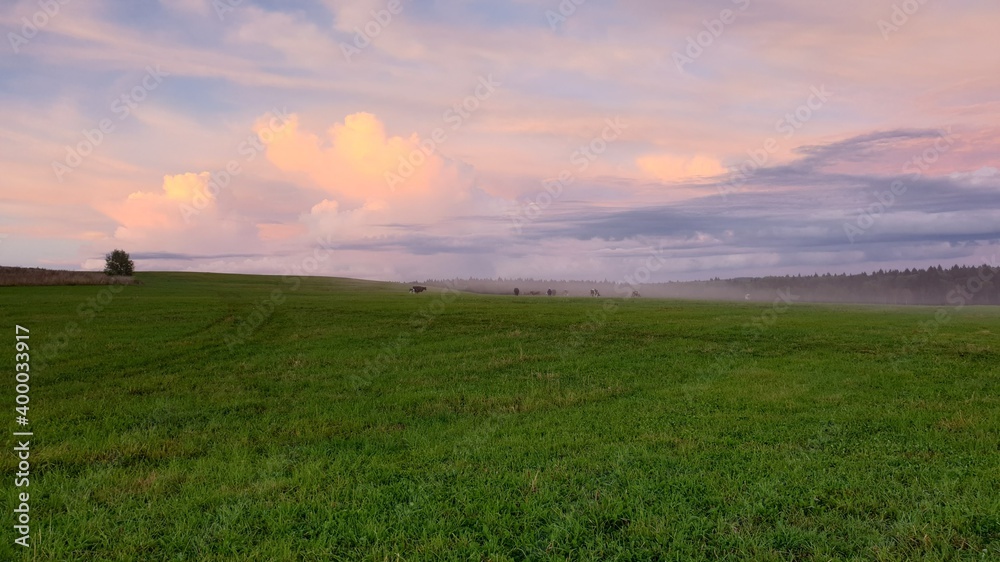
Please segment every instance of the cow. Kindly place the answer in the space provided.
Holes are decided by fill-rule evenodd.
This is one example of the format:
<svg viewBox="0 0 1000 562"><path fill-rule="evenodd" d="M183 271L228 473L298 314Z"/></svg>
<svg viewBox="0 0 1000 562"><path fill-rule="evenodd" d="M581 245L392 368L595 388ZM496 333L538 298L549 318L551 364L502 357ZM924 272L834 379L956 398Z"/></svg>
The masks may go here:
<svg viewBox="0 0 1000 562"><path fill-rule="evenodd" d="M640 293L637 291L633 291L631 295L632 298L640 298Z"/></svg>
<svg viewBox="0 0 1000 562"><path fill-rule="evenodd" d="M556 292L552 289L548 289L546 292L547 296L553 296L555 293Z"/></svg>
<svg viewBox="0 0 1000 562"><path fill-rule="evenodd" d="M515 296L519 296L520 292L518 288L514 288L514 292L513 290Z"/></svg>
<svg viewBox="0 0 1000 562"><path fill-rule="evenodd" d="M598 290L596 289L591 289L591 291L590 293L592 297L599 297L601 296Z"/></svg>
<svg viewBox="0 0 1000 562"><path fill-rule="evenodd" d="M427 287L421 286L414 286L410 288L409 292L412 293L419 293L423 292L427 290Z"/></svg>
<svg viewBox="0 0 1000 562"><path fill-rule="evenodd" d="M564 296L569 296L569 292L568 290L564 290L562 294Z"/></svg>
<svg viewBox="0 0 1000 562"><path fill-rule="evenodd" d="M531 296L540 296L542 292L538 291L529 291L528 295Z"/></svg>

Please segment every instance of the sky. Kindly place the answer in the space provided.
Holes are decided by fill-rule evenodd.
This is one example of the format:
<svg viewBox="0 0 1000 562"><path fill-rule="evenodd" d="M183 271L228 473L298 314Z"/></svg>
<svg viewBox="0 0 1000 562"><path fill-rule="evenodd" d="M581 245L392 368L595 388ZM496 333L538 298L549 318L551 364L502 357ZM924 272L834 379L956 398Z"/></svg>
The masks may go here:
<svg viewBox="0 0 1000 562"><path fill-rule="evenodd" d="M1000 263L1000 9L995 0L845 0L837 2L790 0L286 0L5 0L0 12L0 265L100 270L106 253L118 247L130 252L137 269L319 275L400 281L456 277L621 280L641 269L650 281Z"/></svg>

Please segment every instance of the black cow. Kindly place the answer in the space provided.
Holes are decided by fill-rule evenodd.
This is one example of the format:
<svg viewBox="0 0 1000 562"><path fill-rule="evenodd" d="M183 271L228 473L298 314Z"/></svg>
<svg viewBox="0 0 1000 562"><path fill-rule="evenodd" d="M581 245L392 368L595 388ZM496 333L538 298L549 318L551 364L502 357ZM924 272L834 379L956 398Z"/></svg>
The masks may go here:
<svg viewBox="0 0 1000 562"><path fill-rule="evenodd" d="M423 292L427 290L427 287L421 286L414 286L408 291L411 293L419 293Z"/></svg>
<svg viewBox="0 0 1000 562"><path fill-rule="evenodd" d="M518 288L514 288L514 295L517 296L521 293L520 292Z"/></svg>

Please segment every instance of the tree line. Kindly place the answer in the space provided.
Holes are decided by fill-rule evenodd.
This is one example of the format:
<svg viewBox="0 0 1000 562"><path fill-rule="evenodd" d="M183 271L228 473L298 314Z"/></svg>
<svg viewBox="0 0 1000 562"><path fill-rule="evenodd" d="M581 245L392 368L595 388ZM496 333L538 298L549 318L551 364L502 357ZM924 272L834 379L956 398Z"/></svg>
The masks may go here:
<svg viewBox="0 0 1000 562"><path fill-rule="evenodd" d="M589 296L590 289L597 289L607 296L627 295L632 289L640 291L643 297L729 300L772 301L779 290L789 290L801 302L827 302L896 305L1000 305L1000 268L984 264L980 266L953 266L947 269L939 265L926 268L877 270L870 273L794 275L722 279L717 277L702 281L677 281L637 285L626 291L624 284L607 281L581 281L517 279L427 279L424 284L431 285L452 286L460 290L490 294L512 294L516 287L522 295L532 291L545 291L551 288L559 294L569 290L570 296Z"/></svg>

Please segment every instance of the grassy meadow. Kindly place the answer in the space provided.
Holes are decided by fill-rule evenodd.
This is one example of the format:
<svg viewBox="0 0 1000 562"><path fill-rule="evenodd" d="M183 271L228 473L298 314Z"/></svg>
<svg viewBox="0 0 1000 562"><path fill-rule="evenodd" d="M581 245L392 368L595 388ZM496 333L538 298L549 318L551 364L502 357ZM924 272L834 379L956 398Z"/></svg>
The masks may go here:
<svg viewBox="0 0 1000 562"><path fill-rule="evenodd" d="M13 372L15 323L30 328L33 364L30 395L32 548L13 546L16 456L3 454L6 504L1 560L131 561L436 560L1000 560L1000 309L693 302L644 299L453 295L436 289L414 296L403 285L305 277L296 285L276 277L145 272L134 287L7 287L0 289L0 312L8 339L7 371ZM16 431L13 374L3 390L11 431Z"/></svg>

